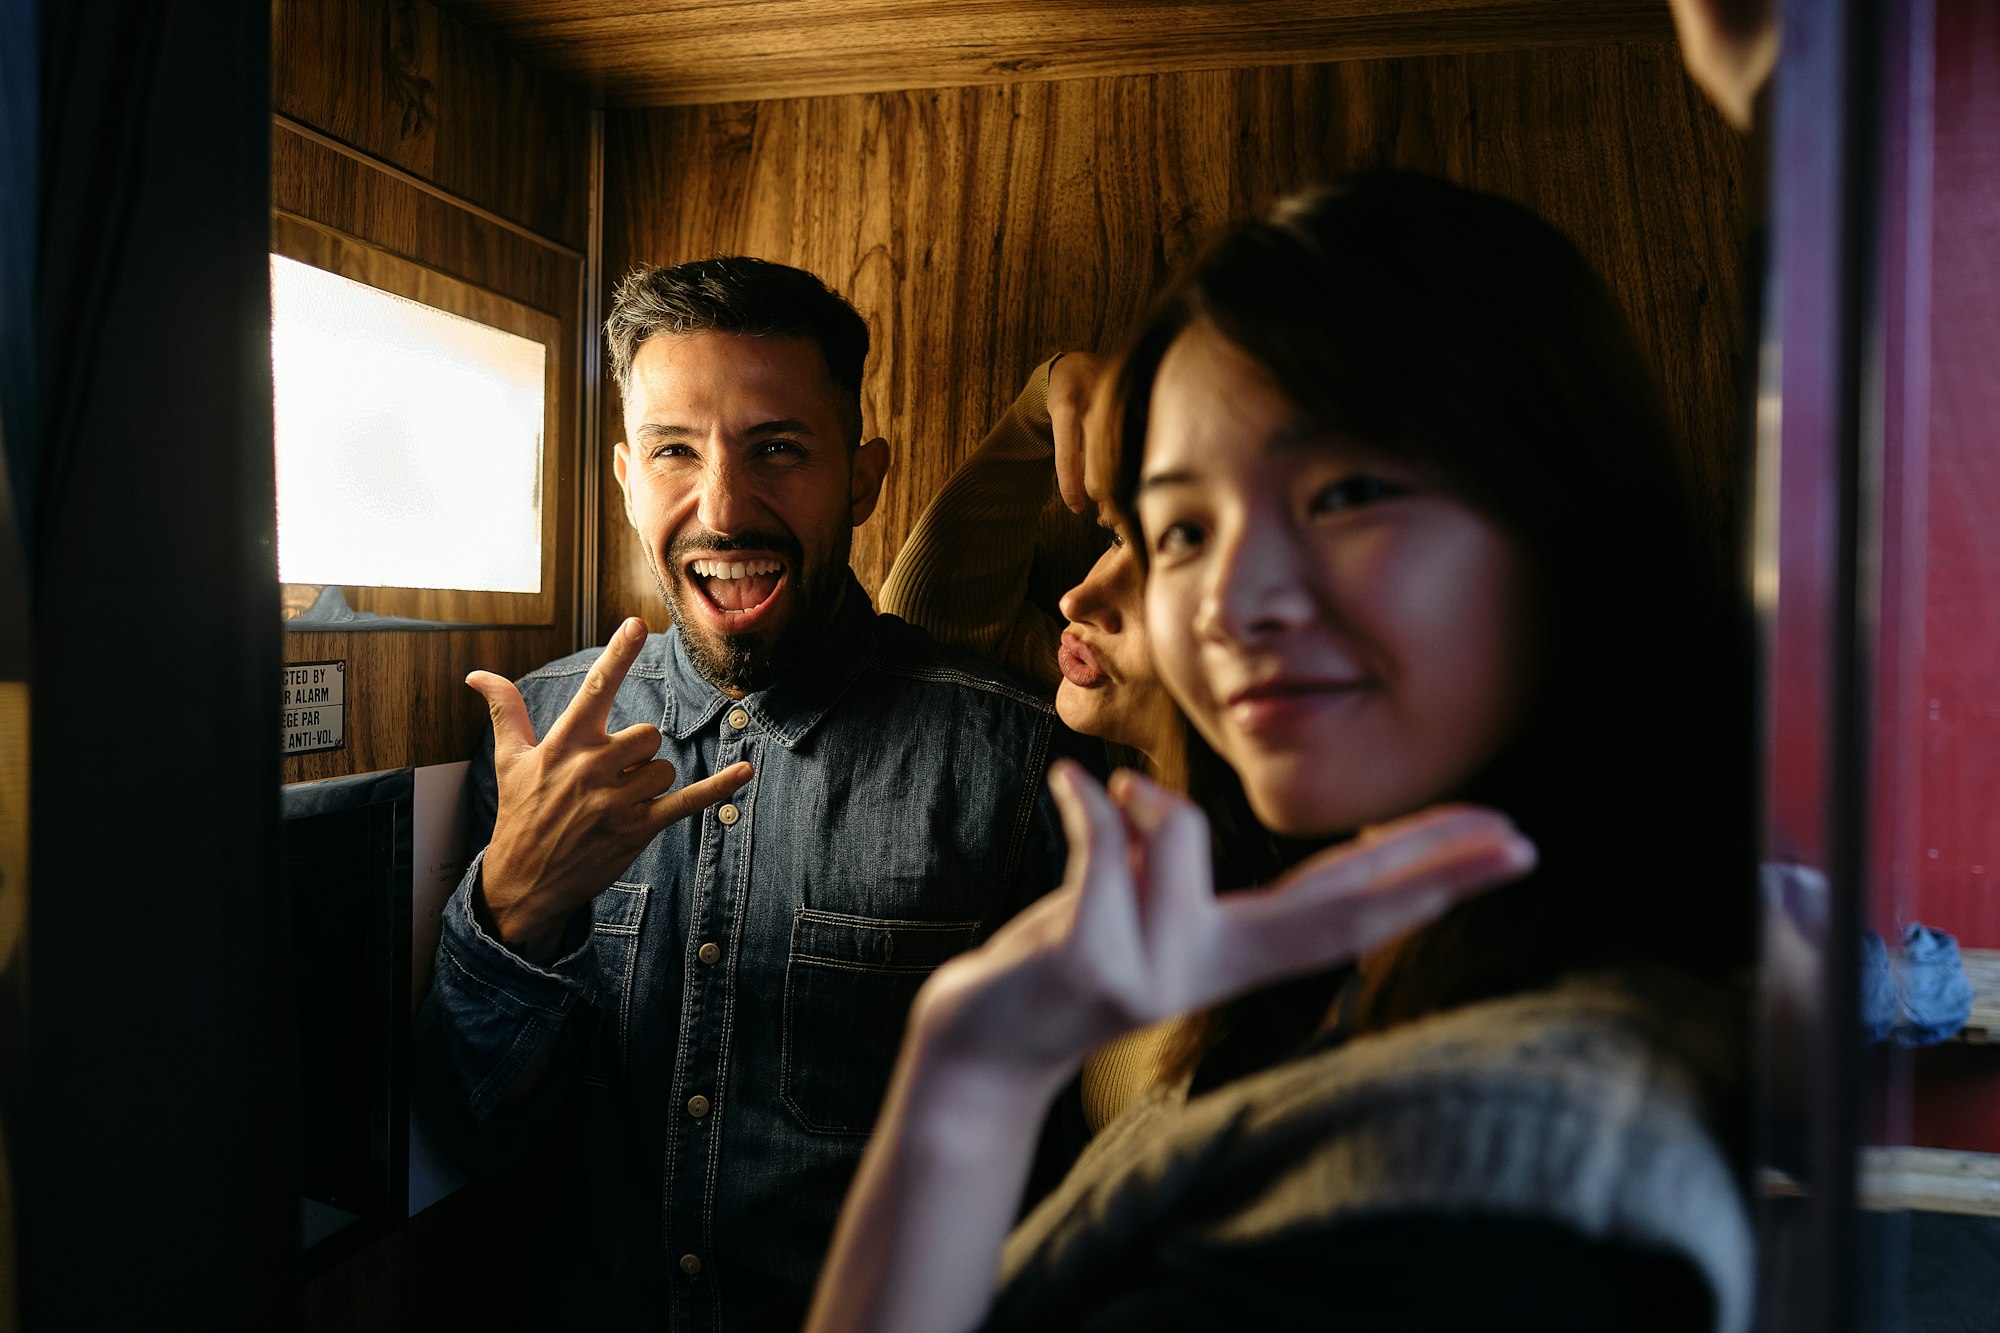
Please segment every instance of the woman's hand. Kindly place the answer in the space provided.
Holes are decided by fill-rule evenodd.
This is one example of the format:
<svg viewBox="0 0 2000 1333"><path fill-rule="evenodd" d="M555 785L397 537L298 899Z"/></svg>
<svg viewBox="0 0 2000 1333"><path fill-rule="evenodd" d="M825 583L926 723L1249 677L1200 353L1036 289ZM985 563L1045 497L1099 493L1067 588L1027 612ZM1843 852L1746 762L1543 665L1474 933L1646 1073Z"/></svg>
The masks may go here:
<svg viewBox="0 0 2000 1333"><path fill-rule="evenodd" d="M1293 976L1345 962L1438 915L1462 898L1520 876L1535 863L1533 846L1499 813L1471 806L1440 806L1366 831L1358 839L1316 855L1273 886L1217 896L1212 885L1208 824L1196 806L1130 771L1114 776L1109 794L1075 764L1062 763L1050 775L1070 848L1064 884L997 932L985 945L941 967L919 995L911 1032L943 1064L1042 1086L1053 1094L1094 1047L1126 1031Z"/></svg>
<svg viewBox="0 0 2000 1333"><path fill-rule="evenodd" d="M809 1333L923 1333L974 1326L988 1306L1002 1242L1013 1221L1047 1104L1091 1049L1121 1032L1285 977L1344 961L1444 911L1456 900L1526 871L1534 851L1500 814L1470 807L1437 808L1384 826L1310 860L1276 886L1217 897L1212 889L1207 823L1193 805L1128 772L1115 777L1109 794L1074 764L1063 763L1050 776L1071 848L1065 883L974 950L940 967L920 993L880 1120L843 1209L808 1323Z"/></svg>

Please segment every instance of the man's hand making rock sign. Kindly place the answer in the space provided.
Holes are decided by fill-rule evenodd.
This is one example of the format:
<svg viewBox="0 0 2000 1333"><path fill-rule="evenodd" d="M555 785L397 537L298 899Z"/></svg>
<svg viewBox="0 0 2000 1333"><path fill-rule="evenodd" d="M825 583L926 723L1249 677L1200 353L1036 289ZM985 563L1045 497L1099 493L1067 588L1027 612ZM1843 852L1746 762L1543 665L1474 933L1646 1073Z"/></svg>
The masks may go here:
<svg viewBox="0 0 2000 1333"><path fill-rule="evenodd" d="M543 962L557 956L568 917L609 886L664 827L733 794L751 780L752 766L744 761L675 791L675 766L658 756L662 736L655 725L637 724L610 735L606 732L612 701L647 636L643 620L626 619L589 671L577 695L539 742L520 692L507 678L479 670L465 680L485 698L492 718L498 797L496 824L480 871L483 906L503 943L526 961Z"/></svg>

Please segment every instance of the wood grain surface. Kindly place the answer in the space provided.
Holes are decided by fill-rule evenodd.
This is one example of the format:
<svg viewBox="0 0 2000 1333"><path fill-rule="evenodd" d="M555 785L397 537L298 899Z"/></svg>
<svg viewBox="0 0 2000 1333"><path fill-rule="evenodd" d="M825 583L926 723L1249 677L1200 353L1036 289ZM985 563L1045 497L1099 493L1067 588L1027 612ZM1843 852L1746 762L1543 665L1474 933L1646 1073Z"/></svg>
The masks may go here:
<svg viewBox="0 0 2000 1333"><path fill-rule="evenodd" d="M357 239L380 251L422 264L537 309L560 315L578 308L582 268L578 260L491 222L370 166L366 161L333 150L278 124L272 130L272 206L275 212L307 220Z"/></svg>
<svg viewBox="0 0 2000 1333"><path fill-rule="evenodd" d="M491 605L495 598L420 595L373 609L422 617L530 620L516 629L287 633L285 660L346 659L350 693L345 749L284 760L286 782L467 758L487 718L482 703L461 681L475 666L517 676L571 649L574 633L577 456L582 355L583 264L564 247L581 245L587 198L587 109L571 90L513 60L420 0L331 0L324 4L274 0L273 85L276 110L361 152L343 151L279 122L272 133L273 247L282 253L445 309L548 341L551 355L544 576L545 595L532 607ZM406 43L426 91L391 78L383 43ZM352 589L349 600L368 608L373 591ZM520 225L500 225L479 211L489 210ZM369 161L380 156L414 181ZM478 208L455 205L450 194L462 195ZM522 229L547 232L539 242Z"/></svg>
<svg viewBox="0 0 2000 1333"><path fill-rule="evenodd" d="M445 7L540 66L564 72L611 107L647 107L1272 65L1625 40L1659 40L1672 35L1667 6L1658 0L1069 0L1059 6L1042 0L752 0L445 0Z"/></svg>
<svg viewBox="0 0 2000 1333"><path fill-rule="evenodd" d="M352 634L288 633L285 660L348 659L349 685L359 701L347 711L345 749L284 760L286 782L465 758L485 722L485 709L461 680L475 666L516 676L571 650L574 633L575 504L581 317L581 264L280 127L273 135L273 246L284 253L471 316L554 339L545 505L552 522L544 562L545 604L528 616L524 609L505 613L537 623L510 630L376 631ZM348 596L361 609L454 619L502 618L486 599L459 594L375 605L373 591L352 589Z"/></svg>
<svg viewBox="0 0 2000 1333"><path fill-rule="evenodd" d="M289 631L284 638L285 662L346 661L346 743L344 749L285 757L282 776L286 783L410 766L455 762L473 756L490 721L482 698L462 681L467 672L483 668L515 678L569 651L567 629L525 628L509 629L382 631L343 633ZM279 744L279 717L271 719L271 744Z"/></svg>
<svg viewBox="0 0 2000 1333"><path fill-rule="evenodd" d="M273 109L577 251L584 249L587 220L587 103L565 80L522 63L424 0L272 0Z"/></svg>
<svg viewBox="0 0 2000 1333"><path fill-rule="evenodd" d="M1131 326L1157 288L1212 230L1300 186L1349 169L1392 166L1428 171L1522 200L1564 229L1607 278L1653 358L1721 534L1739 489L1738 406L1742 300L1738 222L1743 210L1743 146L1686 80L1671 43L1634 44L802 99L612 114L607 120L604 270L608 283L629 267L737 251L801 265L825 277L868 317L876 339L863 390L867 432L888 437L896 458L878 513L856 533L852 564L872 593L921 509L1042 359L1063 348L1108 348ZM636 612L662 628L664 614L608 474L610 447L624 428L613 388L604 407L601 623Z"/></svg>

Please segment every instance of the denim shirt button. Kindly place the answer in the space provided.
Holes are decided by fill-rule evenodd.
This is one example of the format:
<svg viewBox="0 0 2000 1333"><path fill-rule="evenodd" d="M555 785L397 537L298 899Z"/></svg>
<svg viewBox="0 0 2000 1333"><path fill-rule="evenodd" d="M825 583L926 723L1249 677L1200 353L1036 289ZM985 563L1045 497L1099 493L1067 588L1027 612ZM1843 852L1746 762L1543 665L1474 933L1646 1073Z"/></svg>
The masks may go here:
<svg viewBox="0 0 2000 1333"><path fill-rule="evenodd" d="M726 827L733 826L741 819L741 811L733 804L724 804L716 811L719 822Z"/></svg>
<svg viewBox="0 0 2000 1333"><path fill-rule="evenodd" d="M719 961L721 955L721 951L718 945L712 942L706 942L701 945L697 952L698 960L705 965L713 965Z"/></svg>
<svg viewBox="0 0 2000 1333"><path fill-rule="evenodd" d="M734 708L727 715L727 721L732 728L740 730L747 727L750 719L747 711L741 708Z"/></svg>
<svg viewBox="0 0 2000 1333"><path fill-rule="evenodd" d="M697 1276L701 1270L703 1264L697 1255L690 1253L682 1255L679 1261L680 1270L689 1277Z"/></svg>
<svg viewBox="0 0 2000 1333"><path fill-rule="evenodd" d="M710 1107L709 1101L705 1096L697 1094L691 1097L687 1104L687 1111L690 1116L697 1119L703 1118L708 1114Z"/></svg>

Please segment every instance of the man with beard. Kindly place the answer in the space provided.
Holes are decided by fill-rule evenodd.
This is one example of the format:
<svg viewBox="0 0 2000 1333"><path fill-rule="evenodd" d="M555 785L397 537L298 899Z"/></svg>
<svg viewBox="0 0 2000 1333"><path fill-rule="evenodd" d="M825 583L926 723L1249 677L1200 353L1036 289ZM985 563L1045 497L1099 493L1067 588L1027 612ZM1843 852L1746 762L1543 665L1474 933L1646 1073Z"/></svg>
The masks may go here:
<svg viewBox="0 0 2000 1333"><path fill-rule="evenodd" d="M892 617L877 616L847 567L852 531L874 508L887 466L887 443L861 439L859 392L869 333L859 314L810 274L762 260L724 258L632 273L619 287L606 328L627 428L614 460L628 515L675 622L664 635L628 619L605 647L561 660L513 684L485 672L468 677L492 711L492 757L474 772L489 839L446 908L435 979L418 1027L415 1079L429 1136L469 1170L503 1169L547 1136L558 1161L548 1224L527 1285L534 1326L743 1330L799 1327L847 1183L873 1123L915 988L944 959L973 945L1060 878L1062 842L1043 776L1062 735L1048 706Z"/></svg>

